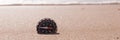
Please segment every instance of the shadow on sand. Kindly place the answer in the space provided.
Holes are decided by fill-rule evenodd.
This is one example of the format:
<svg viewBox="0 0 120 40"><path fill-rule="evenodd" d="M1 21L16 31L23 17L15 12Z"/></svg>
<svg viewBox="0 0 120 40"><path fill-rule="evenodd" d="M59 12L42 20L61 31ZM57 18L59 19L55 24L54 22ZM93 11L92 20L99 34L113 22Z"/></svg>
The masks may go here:
<svg viewBox="0 0 120 40"><path fill-rule="evenodd" d="M59 35L61 33L52 33L50 34L38 34L41 35Z"/></svg>

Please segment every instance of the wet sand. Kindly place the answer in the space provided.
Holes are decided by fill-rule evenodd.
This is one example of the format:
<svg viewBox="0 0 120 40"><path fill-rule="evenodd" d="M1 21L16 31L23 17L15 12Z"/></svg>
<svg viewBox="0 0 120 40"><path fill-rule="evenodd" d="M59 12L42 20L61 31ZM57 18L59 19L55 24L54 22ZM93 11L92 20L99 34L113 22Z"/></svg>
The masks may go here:
<svg viewBox="0 0 120 40"><path fill-rule="evenodd" d="M65 6L61 5L63 6L57 5L58 6L53 5L55 6L49 6L46 5L42 6L0 6L0 40L120 40L120 5L67 5ZM60 34L49 34L51 35L37 34L36 31L36 26L40 20L40 19L44 19L42 18L50 18L54 20L57 24L58 28L58 33Z"/></svg>

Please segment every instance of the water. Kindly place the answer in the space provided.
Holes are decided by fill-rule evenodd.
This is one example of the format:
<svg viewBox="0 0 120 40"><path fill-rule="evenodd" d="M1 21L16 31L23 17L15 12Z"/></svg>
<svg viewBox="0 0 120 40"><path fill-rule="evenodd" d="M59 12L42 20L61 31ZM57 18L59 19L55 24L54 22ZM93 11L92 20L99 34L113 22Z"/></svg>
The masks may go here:
<svg viewBox="0 0 120 40"><path fill-rule="evenodd" d="M98 4L105 3L119 3L120 1L120 0L0 0L0 4L73 4L71 3L80 4L97 4L100 3Z"/></svg>

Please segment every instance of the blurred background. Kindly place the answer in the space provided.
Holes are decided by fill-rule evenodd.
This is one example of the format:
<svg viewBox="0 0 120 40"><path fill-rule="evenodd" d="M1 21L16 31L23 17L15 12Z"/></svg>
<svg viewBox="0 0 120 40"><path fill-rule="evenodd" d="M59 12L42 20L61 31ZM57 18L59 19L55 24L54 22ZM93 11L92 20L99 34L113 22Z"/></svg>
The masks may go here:
<svg viewBox="0 0 120 40"><path fill-rule="evenodd" d="M120 1L120 0L0 0L0 4L2 5L7 4L95 4L108 3L119 3Z"/></svg>

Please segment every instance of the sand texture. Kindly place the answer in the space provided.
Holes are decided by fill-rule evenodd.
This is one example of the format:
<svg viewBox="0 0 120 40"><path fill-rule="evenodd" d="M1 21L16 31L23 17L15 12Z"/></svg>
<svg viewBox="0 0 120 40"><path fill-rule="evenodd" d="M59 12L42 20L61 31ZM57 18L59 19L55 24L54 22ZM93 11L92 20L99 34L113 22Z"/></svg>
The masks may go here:
<svg viewBox="0 0 120 40"><path fill-rule="evenodd" d="M66 5L59 6L61 5L54 6L50 6L51 5L47 6L0 6L0 40L120 40L120 5L67 5L65 6ZM57 24L58 28L58 33L60 34L53 34L49 35L39 34L36 33L36 26L41 19L43 19L44 18L50 18L54 20Z"/></svg>

